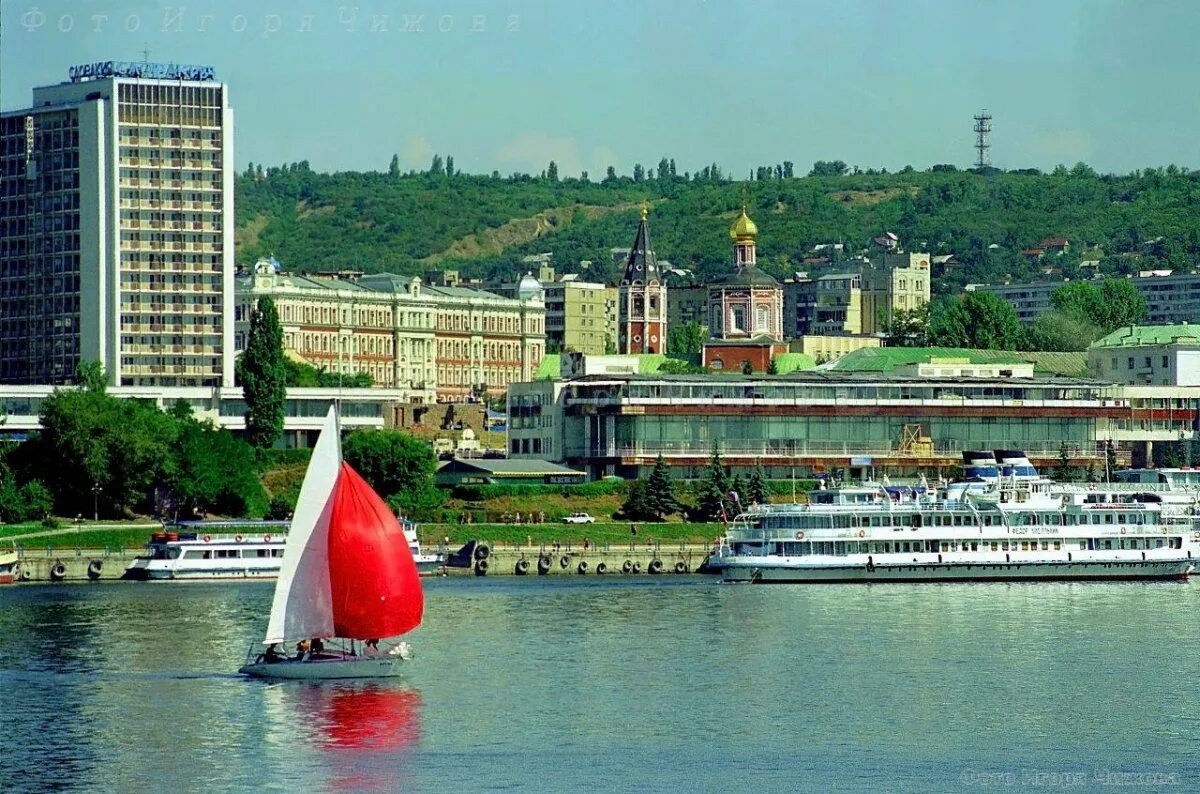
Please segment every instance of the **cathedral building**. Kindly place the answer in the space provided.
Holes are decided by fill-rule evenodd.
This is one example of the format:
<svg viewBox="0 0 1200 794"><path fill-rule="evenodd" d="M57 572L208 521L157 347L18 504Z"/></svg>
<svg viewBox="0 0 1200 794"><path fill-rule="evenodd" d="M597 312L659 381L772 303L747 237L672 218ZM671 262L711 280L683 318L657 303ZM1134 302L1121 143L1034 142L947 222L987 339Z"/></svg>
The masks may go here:
<svg viewBox="0 0 1200 794"><path fill-rule="evenodd" d="M757 228L743 207L742 213L734 222L730 230L733 247L733 271L710 284L708 291L708 314L710 338L703 347L703 365L715 369L743 368L748 361L754 371L767 371L772 357L787 351L783 333L783 291L779 283L769 274L759 269L756 262L756 246Z"/></svg>
<svg viewBox="0 0 1200 794"><path fill-rule="evenodd" d="M650 244L647 226L647 207L643 205L641 218L618 290L618 351L623 354L664 353L666 349L667 292L664 278Z"/></svg>

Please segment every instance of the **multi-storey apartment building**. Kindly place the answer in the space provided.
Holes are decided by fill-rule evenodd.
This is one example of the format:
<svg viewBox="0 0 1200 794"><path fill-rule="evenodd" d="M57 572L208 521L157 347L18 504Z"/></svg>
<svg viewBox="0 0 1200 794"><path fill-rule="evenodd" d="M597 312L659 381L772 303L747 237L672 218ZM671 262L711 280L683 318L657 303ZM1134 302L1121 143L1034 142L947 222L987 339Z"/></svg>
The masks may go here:
<svg viewBox="0 0 1200 794"><path fill-rule="evenodd" d="M459 287L424 285L419 278L387 274L365 275L354 281L283 274L261 266L239 280L237 298L237 349L244 349L250 312L259 297L270 296L275 302L283 330L285 348L313 365L331 372L367 373L378 386L411 390L412 399L460 400L504 391L511 382L532 379L545 351L545 312L540 292L523 298L504 298L482 290Z"/></svg>
<svg viewBox="0 0 1200 794"><path fill-rule="evenodd" d="M545 300L547 345L559 351L578 352L601 356L616 346L618 289L603 284L583 281L572 275L564 275L561 280L541 282Z"/></svg>
<svg viewBox="0 0 1200 794"><path fill-rule="evenodd" d="M875 259L861 271L825 275L814 279L799 276L784 283L784 314L785 330L790 339L807 335L871 335L883 332L892 313L897 310L912 310L929 301L931 293L930 258L928 253L887 253Z"/></svg>
<svg viewBox="0 0 1200 794"><path fill-rule="evenodd" d="M1200 273L1178 273L1150 271L1128 279L1145 296L1147 303L1147 314L1143 321L1149 325L1165 325L1189 322L1200 323ZM972 285L969 289L990 292L1012 304L1022 322L1030 323L1039 315L1052 308L1051 297L1054 290L1068 282L1062 280L994 285Z"/></svg>
<svg viewBox="0 0 1200 794"><path fill-rule="evenodd" d="M32 107L0 113L0 382L61 384L70 380L80 359L101 361L113 386L216 386L233 384L233 118L226 85L215 81L211 67L105 62L71 68L69 82L34 88Z"/></svg>

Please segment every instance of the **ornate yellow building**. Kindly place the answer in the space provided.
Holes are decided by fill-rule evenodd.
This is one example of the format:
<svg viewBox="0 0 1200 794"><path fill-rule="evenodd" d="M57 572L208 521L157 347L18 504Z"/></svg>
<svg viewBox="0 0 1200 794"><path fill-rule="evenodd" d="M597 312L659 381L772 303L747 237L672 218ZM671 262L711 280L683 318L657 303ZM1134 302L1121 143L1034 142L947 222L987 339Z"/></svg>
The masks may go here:
<svg viewBox="0 0 1200 794"><path fill-rule="evenodd" d="M236 349L244 351L251 307L263 295L274 299L281 321L285 349L314 366L330 372L367 373L378 386L413 390L413 400L465 400L474 395L503 393L510 382L531 380L545 352L545 312L540 293L512 299L475 289L424 285L419 278L383 274L364 276L354 280L281 274L260 265L254 273L238 279L236 321Z"/></svg>

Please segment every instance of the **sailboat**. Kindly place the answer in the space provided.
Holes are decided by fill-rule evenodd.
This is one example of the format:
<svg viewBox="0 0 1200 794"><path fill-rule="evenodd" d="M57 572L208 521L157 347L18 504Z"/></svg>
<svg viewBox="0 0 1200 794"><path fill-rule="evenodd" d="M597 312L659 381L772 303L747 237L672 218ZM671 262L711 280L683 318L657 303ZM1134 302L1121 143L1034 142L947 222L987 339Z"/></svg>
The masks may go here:
<svg viewBox="0 0 1200 794"><path fill-rule="evenodd" d="M421 624L424 602L418 571L403 530L391 510L357 472L342 460L336 408L329 409L302 484L276 585L265 640L266 652L249 658L239 672L252 676L282 679L374 678L399 675L402 663L413 656L407 642L379 644L382 639L399 637ZM299 640L295 656L278 651Z"/></svg>

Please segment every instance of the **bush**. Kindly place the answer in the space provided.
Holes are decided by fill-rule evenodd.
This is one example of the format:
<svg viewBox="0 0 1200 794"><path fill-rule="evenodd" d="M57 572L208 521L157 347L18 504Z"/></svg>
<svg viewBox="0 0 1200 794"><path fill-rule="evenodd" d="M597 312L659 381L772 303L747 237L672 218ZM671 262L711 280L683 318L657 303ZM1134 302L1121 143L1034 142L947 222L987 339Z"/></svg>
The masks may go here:
<svg viewBox="0 0 1200 794"><path fill-rule="evenodd" d="M267 520L287 520L291 518L294 512L298 494L292 493L280 494L272 496L268 505L266 513L264 517Z"/></svg>
<svg viewBox="0 0 1200 794"><path fill-rule="evenodd" d="M47 515L40 522L42 527L50 529L56 529L60 527L60 521L53 516Z"/></svg>

